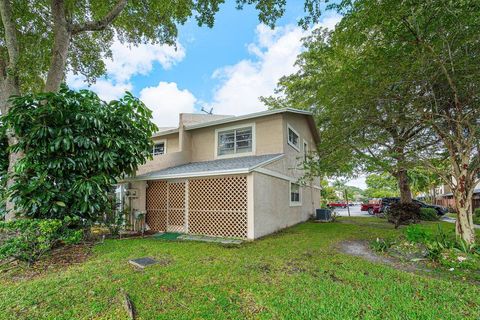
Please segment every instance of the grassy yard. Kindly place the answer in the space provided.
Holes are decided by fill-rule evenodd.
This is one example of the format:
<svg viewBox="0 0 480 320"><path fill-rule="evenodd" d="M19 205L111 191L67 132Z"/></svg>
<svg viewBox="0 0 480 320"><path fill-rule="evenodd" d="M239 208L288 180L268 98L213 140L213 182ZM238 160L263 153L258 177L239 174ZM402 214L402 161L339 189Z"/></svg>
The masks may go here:
<svg viewBox="0 0 480 320"><path fill-rule="evenodd" d="M129 293L136 307L139 319L243 319L247 318L274 319L474 319L480 319L480 287L469 282L439 277L435 275L409 273L341 253L334 247L344 239L369 239L391 235L397 232L383 221L375 218L348 218L349 224L344 217L343 223L320 224L304 223L272 236L236 247L231 247L208 243L186 242L172 242L150 239L110 240L94 247L94 253L85 263L60 271L53 271L29 280L12 279L3 275L0 281L0 318L5 319L126 319L120 288ZM163 263L138 272L128 264L126 260L144 256L154 257ZM453 224L442 223L443 228L453 228Z"/></svg>

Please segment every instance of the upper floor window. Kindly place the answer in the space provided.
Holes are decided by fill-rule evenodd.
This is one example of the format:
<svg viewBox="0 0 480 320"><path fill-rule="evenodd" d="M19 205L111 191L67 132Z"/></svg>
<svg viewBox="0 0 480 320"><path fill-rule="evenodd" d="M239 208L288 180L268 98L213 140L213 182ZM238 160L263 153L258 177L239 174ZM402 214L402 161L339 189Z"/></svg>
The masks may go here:
<svg viewBox="0 0 480 320"><path fill-rule="evenodd" d="M293 129L289 124L287 127L287 136L288 144L290 145L298 151L300 151L300 138L298 132Z"/></svg>
<svg viewBox="0 0 480 320"><path fill-rule="evenodd" d="M165 154L166 150L165 143L165 141L161 141L163 142L155 142L155 143L152 150L152 155L160 155Z"/></svg>
<svg viewBox="0 0 480 320"><path fill-rule="evenodd" d="M244 126L236 128L232 128L223 130L217 130L217 156L225 156L239 154L247 154L253 152L254 136L254 125Z"/></svg>

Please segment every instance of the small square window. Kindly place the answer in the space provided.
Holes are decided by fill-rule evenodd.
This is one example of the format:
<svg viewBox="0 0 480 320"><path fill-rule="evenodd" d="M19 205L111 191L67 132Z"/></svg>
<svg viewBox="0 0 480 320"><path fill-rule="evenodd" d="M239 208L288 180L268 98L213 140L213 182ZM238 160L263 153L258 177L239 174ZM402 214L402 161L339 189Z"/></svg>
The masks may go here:
<svg viewBox="0 0 480 320"><path fill-rule="evenodd" d="M301 193L300 189L301 189L299 184L290 182L290 205L293 206L297 205L301 205Z"/></svg>
<svg viewBox="0 0 480 320"><path fill-rule="evenodd" d="M152 155L161 155L165 154L165 142L158 142L160 143L155 143L152 150Z"/></svg>

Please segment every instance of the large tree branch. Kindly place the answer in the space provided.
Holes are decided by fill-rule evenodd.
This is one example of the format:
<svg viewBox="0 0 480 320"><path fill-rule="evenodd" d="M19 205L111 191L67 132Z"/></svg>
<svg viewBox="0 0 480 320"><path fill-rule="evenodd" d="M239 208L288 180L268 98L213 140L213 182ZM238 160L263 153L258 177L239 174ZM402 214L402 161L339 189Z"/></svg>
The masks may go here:
<svg viewBox="0 0 480 320"><path fill-rule="evenodd" d="M19 46L17 36L17 34L11 8L10 1L6 0L0 0L0 15L4 28L5 38L5 42L7 49L9 62L6 68L8 73L12 72L16 75L16 69L19 57Z"/></svg>
<svg viewBox="0 0 480 320"><path fill-rule="evenodd" d="M72 35L74 35L86 31L99 31L103 30L109 26L121 12L125 7L127 3L127 0L119 0L116 4L102 19L94 21L89 21L84 23L78 24L74 24L72 27Z"/></svg>

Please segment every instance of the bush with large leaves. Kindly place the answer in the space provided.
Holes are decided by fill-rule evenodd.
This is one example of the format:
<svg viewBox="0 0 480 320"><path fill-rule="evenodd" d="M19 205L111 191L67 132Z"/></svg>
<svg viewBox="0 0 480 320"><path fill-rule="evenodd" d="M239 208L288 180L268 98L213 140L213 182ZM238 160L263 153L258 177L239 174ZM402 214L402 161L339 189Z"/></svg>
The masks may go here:
<svg viewBox="0 0 480 320"><path fill-rule="evenodd" d="M120 177L134 173L139 165L144 163L150 156L152 144L151 136L157 128L151 121L151 111L139 100L128 93L122 98L107 103L99 99L95 93L87 90L73 91L64 86L58 93L32 94L14 98L12 111L2 118L3 129L14 131L19 138L18 144L12 150L24 152L24 156L17 164L15 171L15 181L8 191L21 215L33 218L58 218L62 219L66 216L79 217L91 222L97 220L108 204L107 193Z"/></svg>

